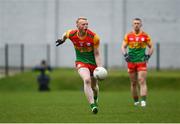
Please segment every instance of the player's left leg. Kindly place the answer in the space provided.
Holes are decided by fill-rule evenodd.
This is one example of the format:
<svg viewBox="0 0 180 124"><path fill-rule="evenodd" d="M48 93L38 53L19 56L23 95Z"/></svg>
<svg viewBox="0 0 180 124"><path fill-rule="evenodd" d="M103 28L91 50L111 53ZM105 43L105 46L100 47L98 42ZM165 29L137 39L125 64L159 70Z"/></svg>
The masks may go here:
<svg viewBox="0 0 180 124"><path fill-rule="evenodd" d="M140 95L142 100L141 101L141 106L144 107L146 106L146 102L147 92L147 86L146 82L147 72L147 64L144 62L140 63L138 63L138 70L137 68L138 72L138 80L140 87Z"/></svg>
<svg viewBox="0 0 180 124"><path fill-rule="evenodd" d="M93 91L94 97L94 102L97 106L98 101L98 97L99 91L98 81L93 77L91 75L91 86Z"/></svg>
<svg viewBox="0 0 180 124"><path fill-rule="evenodd" d="M147 92L147 86L146 81L147 71L139 71L138 74L138 80L140 87L140 95L142 100L141 101L141 106L144 107L146 106L146 102Z"/></svg>

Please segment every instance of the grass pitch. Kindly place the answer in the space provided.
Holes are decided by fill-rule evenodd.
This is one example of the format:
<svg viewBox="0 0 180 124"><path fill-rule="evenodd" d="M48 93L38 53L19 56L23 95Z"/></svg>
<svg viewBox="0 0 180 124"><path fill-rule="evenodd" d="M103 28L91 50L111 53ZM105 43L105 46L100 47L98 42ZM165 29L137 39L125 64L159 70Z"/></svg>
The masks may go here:
<svg viewBox="0 0 180 124"><path fill-rule="evenodd" d="M92 114L88 103L82 89L83 84L78 74L74 70L70 69L61 69L55 70L51 73L51 92L38 92L36 78L37 74L33 72L28 72L10 77L2 78L0 80L0 123L11 123L15 122L22 123L39 123L41 122L45 123L52 122L50 123L71 122L77 123L84 122L107 123L115 122L120 123L118 122L129 123L127 122L136 123L140 122L153 123L180 123L180 117L179 119L180 111L180 95L179 91L180 87L180 77L179 75L180 71L162 71L158 72L154 71L149 71L148 76L148 90L147 107L143 108L139 106L135 107L133 106L133 102L130 93L130 87L128 75L126 71L122 71L116 70L117 71L110 70L108 78L104 81L99 83L100 87L99 106L99 113L96 115Z"/></svg>
<svg viewBox="0 0 180 124"><path fill-rule="evenodd" d="M129 91L109 92L101 92L99 99L99 114L95 115L91 113L89 105L82 91L70 91L48 92L26 92L6 93L0 94L1 101L0 104L0 122L17 122L21 123L30 122L34 123L37 122L43 122L45 123L50 122L54 123L55 122L94 122L98 123L99 122L104 123L109 122L149 122L180 122L179 116L180 112L180 102L179 98L178 91L163 91L161 90L157 91L149 91L149 95L148 100L147 107L143 108L139 106L134 107L130 95Z"/></svg>

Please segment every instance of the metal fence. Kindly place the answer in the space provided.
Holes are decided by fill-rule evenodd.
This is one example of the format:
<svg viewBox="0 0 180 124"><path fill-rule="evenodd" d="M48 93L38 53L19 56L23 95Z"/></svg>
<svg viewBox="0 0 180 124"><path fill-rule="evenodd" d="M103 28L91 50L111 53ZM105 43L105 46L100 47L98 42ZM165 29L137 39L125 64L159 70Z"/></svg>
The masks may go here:
<svg viewBox="0 0 180 124"><path fill-rule="evenodd" d="M0 64L0 76L4 75L8 75L12 74L16 72L22 72L26 69L32 68L34 66L40 63L41 60L45 60L53 67L70 67L70 68L74 67L75 54L73 46L70 42L68 42L63 45L59 47L55 47L55 45L45 44L9 44L1 45L0 48L0 57L1 55ZM155 45L154 53L148 63L148 68L153 68L157 70L164 69L180 69L180 59L179 55L180 51L180 43L172 43L174 44L168 43L155 43L154 47ZM101 47L102 60L105 67L108 68L125 68L126 66L126 62L125 62L120 50L121 44L116 43L112 44L102 44Z"/></svg>

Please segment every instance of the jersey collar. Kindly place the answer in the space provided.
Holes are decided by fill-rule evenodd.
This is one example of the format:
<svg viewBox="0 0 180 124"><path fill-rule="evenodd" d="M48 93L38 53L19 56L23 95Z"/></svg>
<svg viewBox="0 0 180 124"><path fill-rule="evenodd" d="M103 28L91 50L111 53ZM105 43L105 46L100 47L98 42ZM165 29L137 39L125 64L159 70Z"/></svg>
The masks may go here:
<svg viewBox="0 0 180 124"><path fill-rule="evenodd" d="M78 35L79 31L78 29L77 33L77 37L81 40L85 39L87 35L87 30L84 36L82 37L81 37Z"/></svg>

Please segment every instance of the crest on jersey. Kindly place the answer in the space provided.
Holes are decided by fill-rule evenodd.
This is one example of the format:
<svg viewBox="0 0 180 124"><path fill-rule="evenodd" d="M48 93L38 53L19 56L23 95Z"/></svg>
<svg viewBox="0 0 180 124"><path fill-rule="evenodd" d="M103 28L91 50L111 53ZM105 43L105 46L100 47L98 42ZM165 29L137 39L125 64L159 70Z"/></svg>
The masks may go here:
<svg viewBox="0 0 180 124"><path fill-rule="evenodd" d="M87 44L86 44L88 47L91 46L91 43L87 42Z"/></svg>
<svg viewBox="0 0 180 124"><path fill-rule="evenodd" d="M83 42L80 42L80 46L82 47L83 46Z"/></svg>
<svg viewBox="0 0 180 124"><path fill-rule="evenodd" d="M130 37L129 40L132 41L135 39L132 37Z"/></svg>
<svg viewBox="0 0 180 124"><path fill-rule="evenodd" d="M143 37L142 36L141 41L145 41L145 38Z"/></svg>
<svg viewBox="0 0 180 124"><path fill-rule="evenodd" d="M139 41L139 37L134 38L137 40L135 41Z"/></svg>

